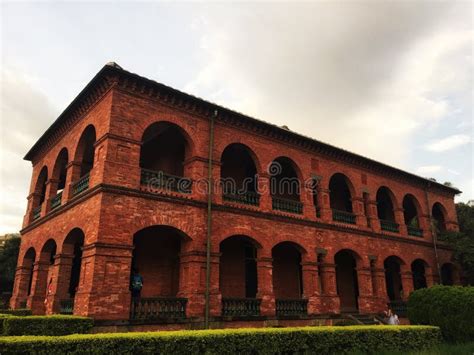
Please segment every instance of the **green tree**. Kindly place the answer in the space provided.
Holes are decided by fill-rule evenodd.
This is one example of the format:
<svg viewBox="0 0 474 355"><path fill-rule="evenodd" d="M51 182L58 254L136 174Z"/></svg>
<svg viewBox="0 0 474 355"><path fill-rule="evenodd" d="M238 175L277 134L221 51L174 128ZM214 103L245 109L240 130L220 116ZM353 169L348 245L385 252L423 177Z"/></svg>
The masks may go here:
<svg viewBox="0 0 474 355"><path fill-rule="evenodd" d="M11 292L13 287L13 283L15 275L15 270L16 268L20 245L20 238L19 234L13 234L11 235L6 235L7 239L6 240L3 248L0 248L0 293L5 292Z"/></svg>
<svg viewBox="0 0 474 355"><path fill-rule="evenodd" d="M438 239L447 243L454 249L454 260L462 266L467 281L470 285L474 285L474 204L467 202L469 203L460 203L456 204L456 210L458 218L459 228L459 232L446 232L438 234Z"/></svg>

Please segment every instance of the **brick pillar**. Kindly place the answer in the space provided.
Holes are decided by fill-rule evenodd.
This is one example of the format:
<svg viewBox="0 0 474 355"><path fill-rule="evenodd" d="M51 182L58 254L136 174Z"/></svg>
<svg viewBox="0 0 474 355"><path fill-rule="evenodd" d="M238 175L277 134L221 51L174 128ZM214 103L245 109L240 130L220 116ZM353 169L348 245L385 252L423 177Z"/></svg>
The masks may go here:
<svg viewBox="0 0 474 355"><path fill-rule="evenodd" d="M33 211L36 206L36 204L40 197L40 193L36 192L32 192L27 198L27 209L26 213L24 217L23 226L24 227L28 226L33 220Z"/></svg>
<svg viewBox="0 0 474 355"><path fill-rule="evenodd" d="M407 300L410 294L413 290L414 289L413 280L413 276L409 266L403 265L400 266L401 269L401 273L400 271L403 293L403 300Z"/></svg>
<svg viewBox="0 0 474 355"><path fill-rule="evenodd" d="M31 291L30 295L27 301L27 305L32 311L34 315L40 315L45 313L45 303L47 284L48 280L47 280L49 268L49 261L38 261L33 264L33 271Z"/></svg>
<svg viewBox="0 0 474 355"><path fill-rule="evenodd" d="M329 190L322 187L318 187L318 205L320 209L320 219L324 222L328 223L332 222L332 212L330 206L330 199L329 195L330 191Z"/></svg>
<svg viewBox="0 0 474 355"><path fill-rule="evenodd" d="M305 181L301 181L300 184L301 188L300 195L301 202L303 203L303 214L305 218L313 220L316 219L316 209L314 205L313 196L313 192L310 185L306 184Z"/></svg>
<svg viewBox="0 0 474 355"><path fill-rule="evenodd" d="M308 314L318 314L320 306L319 303L320 300L317 288L317 282L318 284L317 276L318 278L317 262L310 260L314 259L305 255L303 260L301 264L302 268L303 294L303 298L308 299Z"/></svg>
<svg viewBox="0 0 474 355"><path fill-rule="evenodd" d="M430 215L424 214L418 216L419 224L419 228L422 229L424 238L432 238L431 219Z"/></svg>
<svg viewBox="0 0 474 355"><path fill-rule="evenodd" d="M261 304L260 311L261 315L268 316L274 316L276 311L275 308L275 298L273 290L273 259L267 255L263 255L258 257L257 262L257 271L258 287L257 298L261 299ZM259 252L260 255L260 249Z"/></svg>
<svg viewBox="0 0 474 355"><path fill-rule="evenodd" d="M70 298L69 291L71 272L74 255L68 254L56 254L55 259L54 270L52 275L53 279L52 291L50 295L48 295L48 301L46 309L46 314L56 313L60 312L60 301Z"/></svg>
<svg viewBox="0 0 474 355"><path fill-rule="evenodd" d="M353 213L355 214L356 220L356 225L362 228L367 228L367 219L364 213L364 201L362 197L354 197L351 199L352 203Z"/></svg>
<svg viewBox="0 0 474 355"><path fill-rule="evenodd" d="M339 298L337 294L336 277L336 264L325 263L326 256L323 261L319 266L321 270L321 283L323 292L320 296L321 309L320 307L321 313L339 313L340 309L340 302Z"/></svg>
<svg viewBox="0 0 474 355"><path fill-rule="evenodd" d="M389 300L388 297L386 286L385 270L381 261L374 259L371 272L372 272L373 288L373 294L375 298L374 305L374 311L379 312L386 310L387 304Z"/></svg>
<svg viewBox="0 0 474 355"><path fill-rule="evenodd" d="M262 172L259 176L258 183L258 188L260 195L260 209L263 211L268 212L272 211L272 204L271 189L270 176L271 175L266 172Z"/></svg>
<svg viewBox="0 0 474 355"><path fill-rule="evenodd" d="M72 199L72 185L79 180L80 176L80 171L81 163L76 161L71 161L67 164L66 169L66 180L65 187L63 193L62 200L66 203L71 197Z"/></svg>
<svg viewBox="0 0 474 355"><path fill-rule="evenodd" d="M30 265L23 266L19 266L16 268L15 279L12 296L10 300L10 307L13 309L22 308L26 307L26 303L28 296L28 289L30 281L31 273L33 265Z"/></svg>
<svg viewBox="0 0 474 355"><path fill-rule="evenodd" d="M428 288L433 286L435 283L435 279L433 274L431 268L425 268L425 276L426 284Z"/></svg>
<svg viewBox="0 0 474 355"><path fill-rule="evenodd" d="M43 207L45 210L45 214L49 212L51 209L51 200L56 194L59 181L58 179L49 179L46 183L46 187L45 202L43 203Z"/></svg>
<svg viewBox="0 0 474 355"><path fill-rule="evenodd" d="M208 188L207 184L208 170L208 164L207 159L201 157L195 156L188 159L184 162L184 176L192 180L192 192L190 196L191 198L202 201L207 201L207 194ZM214 193L218 194L219 192L215 190ZM215 165L212 169L215 170Z"/></svg>
<svg viewBox="0 0 474 355"><path fill-rule="evenodd" d="M367 217L370 221L370 225L373 231L380 234L381 230L380 221L378 217L377 208L377 201L375 200L369 200L368 203L368 215Z"/></svg>
<svg viewBox="0 0 474 355"><path fill-rule="evenodd" d="M362 264L361 262L362 266L356 268L359 293L358 301L359 311L363 313L373 313L375 310L375 298L373 294L372 275L370 265Z"/></svg>
<svg viewBox="0 0 474 355"><path fill-rule="evenodd" d="M399 224L399 228L400 234L406 236L407 234L407 227L405 223L404 216L404 209L402 208L394 208L394 215L396 223Z"/></svg>
<svg viewBox="0 0 474 355"><path fill-rule="evenodd" d="M93 243L83 247L83 251L79 285L76 293L74 307L74 314L86 316L90 316L96 319L117 320L123 320L128 319L130 314L131 294L129 290L131 267L132 251L133 247L130 245L121 245L97 243Z"/></svg>

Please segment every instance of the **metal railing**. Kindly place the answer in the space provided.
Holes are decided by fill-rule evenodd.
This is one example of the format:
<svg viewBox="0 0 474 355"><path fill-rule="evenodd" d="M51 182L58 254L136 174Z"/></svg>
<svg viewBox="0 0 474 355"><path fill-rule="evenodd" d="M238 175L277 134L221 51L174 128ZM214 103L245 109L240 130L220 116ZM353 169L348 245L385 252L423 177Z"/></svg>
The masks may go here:
<svg viewBox="0 0 474 355"><path fill-rule="evenodd" d="M397 233L399 233L399 224L396 223L396 222L388 220L382 220L381 218L380 223L380 225L382 230Z"/></svg>
<svg viewBox="0 0 474 355"><path fill-rule="evenodd" d="M35 220L39 218L40 218L41 214L41 208L42 206L41 205L39 206L34 209L33 210L33 220Z"/></svg>
<svg viewBox="0 0 474 355"><path fill-rule="evenodd" d="M335 221L350 224L356 224L356 218L354 214L350 212L343 211L334 209L332 209L332 215L333 221Z"/></svg>
<svg viewBox="0 0 474 355"><path fill-rule="evenodd" d="M62 201L62 191L55 196L51 199L50 204L51 210L52 210L60 206Z"/></svg>
<svg viewBox="0 0 474 355"><path fill-rule="evenodd" d="M72 298L70 299L66 299L60 300L60 314L73 314L74 308L74 299Z"/></svg>
<svg viewBox="0 0 474 355"><path fill-rule="evenodd" d="M150 170L141 168L141 177L140 182L141 186L146 187L146 190L150 192L156 192L159 190L164 189L187 194L191 193L192 185L192 180L187 178L176 176L159 171Z"/></svg>
<svg viewBox="0 0 474 355"><path fill-rule="evenodd" d="M273 210L277 210L292 213L298 214L302 214L303 210L303 206L302 202L288 199L273 197L272 200L272 206Z"/></svg>
<svg viewBox="0 0 474 355"><path fill-rule="evenodd" d="M260 316L260 308L261 300L252 298L222 298L222 316Z"/></svg>
<svg viewBox="0 0 474 355"><path fill-rule="evenodd" d="M307 315L307 309L308 299L276 299L276 315L279 316L283 315L284 316L289 315L287 316L300 315Z"/></svg>
<svg viewBox="0 0 474 355"><path fill-rule="evenodd" d="M417 237L421 237L423 236L423 232L422 229L416 227L408 226L407 225L407 229L408 235Z"/></svg>
<svg viewBox="0 0 474 355"><path fill-rule="evenodd" d="M395 301L391 301L388 303L388 307L396 314L400 317L407 317L407 302L402 300L397 300Z"/></svg>
<svg viewBox="0 0 474 355"><path fill-rule="evenodd" d="M258 206L259 204L260 199L260 195L256 193L252 192L247 192L245 193L238 193L234 194L226 193L223 194L223 200L226 201L232 202L249 205Z"/></svg>
<svg viewBox="0 0 474 355"><path fill-rule="evenodd" d="M131 319L136 320L168 319L186 318L186 310L187 298L140 298L138 299L132 299L131 314Z"/></svg>
<svg viewBox="0 0 474 355"><path fill-rule="evenodd" d="M76 195L88 189L89 188L89 184L90 174L88 173L80 178L78 181L73 184L72 189L72 194L75 195Z"/></svg>

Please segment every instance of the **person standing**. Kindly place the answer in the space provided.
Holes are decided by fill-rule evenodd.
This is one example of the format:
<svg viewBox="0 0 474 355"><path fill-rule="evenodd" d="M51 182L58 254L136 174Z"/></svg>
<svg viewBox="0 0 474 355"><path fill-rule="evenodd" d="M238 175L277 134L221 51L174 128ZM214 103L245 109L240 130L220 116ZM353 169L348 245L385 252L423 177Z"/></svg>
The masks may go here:
<svg viewBox="0 0 474 355"><path fill-rule="evenodd" d="M131 280L131 284L130 286L132 294L132 298L136 299L141 297L141 291L143 287L143 278L139 273L138 269L134 268L132 272Z"/></svg>

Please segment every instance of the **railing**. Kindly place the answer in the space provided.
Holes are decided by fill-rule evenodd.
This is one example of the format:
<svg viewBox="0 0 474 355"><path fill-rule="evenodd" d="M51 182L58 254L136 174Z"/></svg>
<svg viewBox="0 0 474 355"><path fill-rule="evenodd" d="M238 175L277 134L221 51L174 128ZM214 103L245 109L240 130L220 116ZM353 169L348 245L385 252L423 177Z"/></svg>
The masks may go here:
<svg viewBox="0 0 474 355"><path fill-rule="evenodd" d="M191 193L192 184L192 180L182 177L167 174L161 171L156 171L145 169L141 169L141 178L140 182L142 186L146 187L146 190L152 192L156 192L157 190L164 189L182 193Z"/></svg>
<svg viewBox="0 0 474 355"><path fill-rule="evenodd" d="M273 210L278 210L286 212L298 214L302 214L303 210L303 204L299 201L281 198L272 197L272 206Z"/></svg>
<svg viewBox="0 0 474 355"><path fill-rule="evenodd" d="M223 200L226 201L244 204L256 206L258 206L260 198L259 194L251 192L247 192L245 193L238 193L234 194L224 193L223 196Z"/></svg>
<svg viewBox="0 0 474 355"><path fill-rule="evenodd" d="M400 317L407 317L407 303L406 301L398 300L396 301L392 301L388 303L388 307L396 314Z"/></svg>
<svg viewBox="0 0 474 355"><path fill-rule="evenodd" d="M72 194L75 195L76 195L88 189L89 187L89 180L90 176L91 175L87 174L82 177L75 183L73 184L72 189Z"/></svg>
<svg viewBox="0 0 474 355"><path fill-rule="evenodd" d="M261 300L252 298L222 298L222 316L260 316L260 308Z"/></svg>
<svg viewBox="0 0 474 355"><path fill-rule="evenodd" d="M72 299L66 299L60 300L60 314L73 314L74 306L74 299L70 298Z"/></svg>
<svg viewBox="0 0 474 355"><path fill-rule="evenodd" d="M40 218L41 214L41 208L42 206L41 205L39 206L34 209L33 210L33 220L35 220L39 218Z"/></svg>
<svg viewBox="0 0 474 355"><path fill-rule="evenodd" d="M279 316L284 315L282 316L290 315L288 316L299 315L307 315L307 309L308 299L276 299L276 315Z"/></svg>
<svg viewBox="0 0 474 355"><path fill-rule="evenodd" d="M57 195L52 198L50 203L51 209L52 210L60 206L61 205L62 197L62 192L59 192Z"/></svg>
<svg viewBox="0 0 474 355"><path fill-rule="evenodd" d="M416 228L418 227L407 226L408 235L417 237L421 237L423 236L423 232L422 229Z"/></svg>
<svg viewBox="0 0 474 355"><path fill-rule="evenodd" d="M398 233L399 231L399 225L396 223L392 221L386 220L380 220L380 225L382 230L391 232Z"/></svg>
<svg viewBox="0 0 474 355"><path fill-rule="evenodd" d="M186 316L186 307L187 299L183 298L141 298L139 299L132 299L131 315L131 319L136 320L168 319L185 318Z"/></svg>
<svg viewBox="0 0 474 355"><path fill-rule="evenodd" d="M350 224L356 224L356 219L354 214L350 212L342 211L334 209L332 211L332 215L333 221L335 221Z"/></svg>

